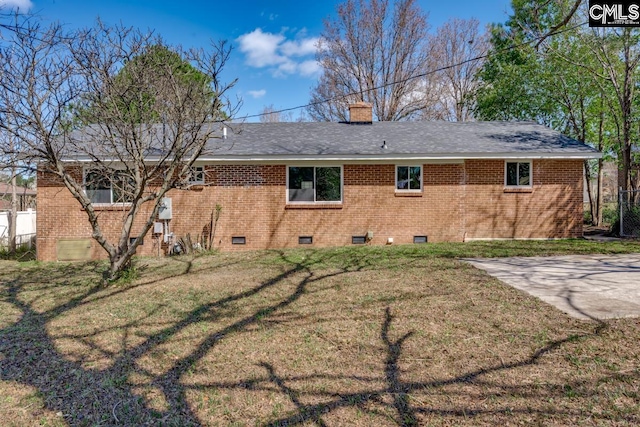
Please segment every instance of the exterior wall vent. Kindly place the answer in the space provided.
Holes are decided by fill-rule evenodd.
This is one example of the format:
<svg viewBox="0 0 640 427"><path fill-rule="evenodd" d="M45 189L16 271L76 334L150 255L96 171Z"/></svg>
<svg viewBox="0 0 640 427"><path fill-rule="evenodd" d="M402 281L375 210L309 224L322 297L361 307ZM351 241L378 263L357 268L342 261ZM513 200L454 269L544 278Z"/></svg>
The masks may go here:
<svg viewBox="0 0 640 427"><path fill-rule="evenodd" d="M365 244L366 242L366 236L352 236L352 244Z"/></svg>
<svg viewBox="0 0 640 427"><path fill-rule="evenodd" d="M231 241L232 244L235 245L245 245L246 243L246 237L244 236L232 236Z"/></svg>
<svg viewBox="0 0 640 427"><path fill-rule="evenodd" d="M299 236L298 239L298 243L301 244L312 244L313 242L313 236Z"/></svg>

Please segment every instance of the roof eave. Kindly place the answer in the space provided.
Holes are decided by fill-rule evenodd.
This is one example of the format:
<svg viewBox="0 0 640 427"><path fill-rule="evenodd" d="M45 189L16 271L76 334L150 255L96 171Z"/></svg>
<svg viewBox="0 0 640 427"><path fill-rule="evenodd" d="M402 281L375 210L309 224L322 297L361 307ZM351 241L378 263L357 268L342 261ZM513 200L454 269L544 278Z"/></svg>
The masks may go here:
<svg viewBox="0 0 640 427"><path fill-rule="evenodd" d="M365 163L369 161L379 162L384 161L394 162L399 161L451 161L458 162L466 160L524 159L562 159L583 160L603 158L601 152L508 152L486 153L466 153L408 154L390 154L338 155L334 154L328 155L302 154L274 155L208 155L199 157L197 162L222 163L228 162L257 163L264 163L302 161L311 161L352 162ZM95 159L78 157L74 159L67 159L68 162L89 163ZM146 159L151 163L161 160L156 157L150 157ZM118 159L103 159L104 162L122 162Z"/></svg>
<svg viewBox="0 0 640 427"><path fill-rule="evenodd" d="M202 156L197 161L214 163L231 162L270 162L279 161L283 162L298 161L341 161L345 162L390 161L414 161L418 160L431 161L462 161L475 159L479 160L512 159L570 159L579 160L598 159L602 157L602 153L597 152L501 152L499 153L449 153L427 154L391 154L367 155L323 155L303 154L281 155L232 155Z"/></svg>

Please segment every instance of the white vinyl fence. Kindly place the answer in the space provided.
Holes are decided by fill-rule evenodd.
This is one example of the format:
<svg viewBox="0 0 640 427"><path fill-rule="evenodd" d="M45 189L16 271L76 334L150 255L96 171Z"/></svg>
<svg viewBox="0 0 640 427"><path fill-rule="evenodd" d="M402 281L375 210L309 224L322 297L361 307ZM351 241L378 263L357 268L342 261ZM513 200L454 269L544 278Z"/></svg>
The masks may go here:
<svg viewBox="0 0 640 427"><path fill-rule="evenodd" d="M30 249L36 233L36 210L29 209L26 211L20 211L17 213L16 236L16 242L17 246L27 245ZM9 223L9 212L3 211L5 212L0 212L0 249L8 247Z"/></svg>

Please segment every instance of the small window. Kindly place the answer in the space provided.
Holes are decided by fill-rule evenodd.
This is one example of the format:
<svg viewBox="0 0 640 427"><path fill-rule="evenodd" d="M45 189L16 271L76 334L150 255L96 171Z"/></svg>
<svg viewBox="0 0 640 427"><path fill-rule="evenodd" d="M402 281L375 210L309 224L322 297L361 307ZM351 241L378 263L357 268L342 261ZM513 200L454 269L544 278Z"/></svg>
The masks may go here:
<svg viewBox="0 0 640 427"><path fill-rule="evenodd" d="M352 244L365 244L366 242L366 236L352 236Z"/></svg>
<svg viewBox="0 0 640 427"><path fill-rule="evenodd" d="M130 203L133 199L133 195L135 187L133 178L121 170L112 170L108 171L98 170L89 170L85 172L85 192L93 204L117 204Z"/></svg>
<svg viewBox="0 0 640 427"><path fill-rule="evenodd" d="M137 238L133 237L130 237L129 240L129 244L130 246L134 244ZM142 238L140 238L140 245L143 245L144 243L144 239Z"/></svg>
<svg viewBox="0 0 640 427"><path fill-rule="evenodd" d="M427 239L428 240L426 235L422 235L424 236L414 236L413 239L413 243L416 244L420 244L427 243Z"/></svg>
<svg viewBox="0 0 640 427"><path fill-rule="evenodd" d="M396 166L396 191L422 191L422 166Z"/></svg>
<svg viewBox="0 0 640 427"><path fill-rule="evenodd" d="M190 168L189 183L190 184L204 184L205 182L205 174L204 167L202 166L193 166Z"/></svg>
<svg viewBox="0 0 640 427"><path fill-rule="evenodd" d="M293 203L338 203L342 201L342 167L298 167L290 166L287 171L288 176L287 181L287 201Z"/></svg>
<svg viewBox="0 0 640 427"><path fill-rule="evenodd" d="M246 244L246 240L245 236L233 236L232 239L232 244L237 245L244 245Z"/></svg>
<svg viewBox="0 0 640 427"><path fill-rule="evenodd" d="M312 244L313 242L313 237L311 236L299 236L298 241L299 244Z"/></svg>
<svg viewBox="0 0 640 427"><path fill-rule="evenodd" d="M505 185L509 187L531 187L532 180L531 177L531 161L517 162L506 161L505 164Z"/></svg>

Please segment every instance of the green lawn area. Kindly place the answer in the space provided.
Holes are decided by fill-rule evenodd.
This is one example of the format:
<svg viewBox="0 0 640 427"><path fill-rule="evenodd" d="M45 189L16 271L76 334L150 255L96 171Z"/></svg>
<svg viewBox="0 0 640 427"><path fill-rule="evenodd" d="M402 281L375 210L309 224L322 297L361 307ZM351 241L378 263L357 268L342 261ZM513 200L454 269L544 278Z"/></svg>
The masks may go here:
<svg viewBox="0 0 640 427"><path fill-rule="evenodd" d="M137 278L105 288L100 286L103 263L48 263L0 261L0 422L3 426L46 425L237 425L372 426L429 425L640 425L640 319L626 319L601 322L576 320L538 300L509 287L458 259L468 257L640 252L638 242L597 243L583 240L529 241L246 252L157 259L147 258L136 260Z"/></svg>

